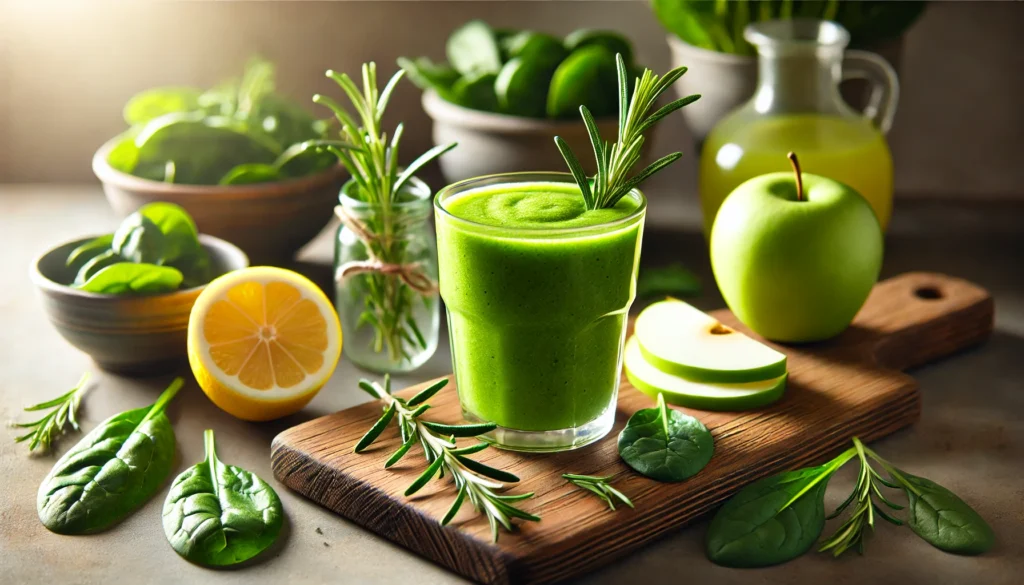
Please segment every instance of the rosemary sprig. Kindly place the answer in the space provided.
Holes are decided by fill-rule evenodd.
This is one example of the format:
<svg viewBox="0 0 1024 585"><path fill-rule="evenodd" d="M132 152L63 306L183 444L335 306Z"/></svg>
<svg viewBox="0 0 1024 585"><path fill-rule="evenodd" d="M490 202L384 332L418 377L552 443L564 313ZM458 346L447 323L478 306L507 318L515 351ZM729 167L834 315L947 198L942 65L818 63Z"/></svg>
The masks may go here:
<svg viewBox="0 0 1024 585"><path fill-rule="evenodd" d="M893 510L902 510L903 506L898 505L887 499L880 489L879 484L899 490L899 486L883 478L872 466L867 457L866 448L858 438L854 437L853 441L857 456L860 461L860 473L855 487L850 495L827 519L837 518L852 504L856 502L847 520L839 526L832 536L822 543L819 552L831 551L836 558L852 548L863 554L867 528L874 532L875 518L879 517L895 525L903 525L902 521L892 516L883 509L879 502Z"/></svg>
<svg viewBox="0 0 1024 585"><path fill-rule="evenodd" d="M406 400L390 394L390 377L385 375L384 386L362 379L358 386L375 398L384 401L384 413L354 447L354 452L360 453L377 439L393 419L397 418L402 444L385 463L385 468L391 467L404 457L416 443L420 443L429 466L406 490L405 495L410 497L435 477L442 478L447 472L453 480L457 493L452 505L440 522L445 526L454 518L467 498L475 509L487 517L493 540L497 543L500 527L511 532L513 518L531 521L540 521L540 517L517 508L514 503L532 497L534 493L510 495L496 493L506 487L505 483L519 482L518 476L474 460L467 457L487 448L490 444L483 442L464 447L457 447L456 438L474 437L495 429L495 423L451 425L422 420L420 416L431 407L425 402L447 385L448 379L441 380Z"/></svg>
<svg viewBox="0 0 1024 585"><path fill-rule="evenodd" d="M649 177L681 158L681 152L669 154L657 160L631 178L626 178L639 159L645 138L643 134L667 115L699 99L699 94L678 99L664 106L648 116L650 110L662 94L687 71L686 67L678 67L660 77L647 69L635 81L633 95L628 97L627 74L622 54L616 54L619 111L618 140L610 145L601 138L594 117L584 105L579 108L593 148L597 170L593 180L588 178L579 161L565 141L557 135L554 140L581 191L588 210L612 207L623 197Z"/></svg>
<svg viewBox="0 0 1024 585"><path fill-rule="evenodd" d="M56 438L65 432L65 427L68 423L75 431L79 430L76 414L82 397L89 387L87 384L90 374L86 372L82 376L77 385L64 394L54 399L25 408L25 412L38 411L52 408L46 415L35 421L27 423L10 423L13 428L32 429L27 433L15 438L16 443L28 441L30 451L40 448L43 453L49 452Z"/></svg>
<svg viewBox="0 0 1024 585"><path fill-rule="evenodd" d="M562 474L562 477L580 488L591 492L606 502L611 510L615 510L614 499L618 499L622 503L633 509L634 505L628 497L618 490L612 487L608 482L613 476L593 476L573 474Z"/></svg>
<svg viewBox="0 0 1024 585"><path fill-rule="evenodd" d="M362 65L362 89L347 75L328 70L325 75L337 83L346 95L355 115L329 97L318 94L312 100L331 109L340 124L340 140L318 140L318 147L333 153L347 170L358 186L358 195L374 207L374 213L362 220L374 238L363 242L368 250L368 257L377 258L382 264L399 265L408 264L407 252L410 242L407 231L416 225L408 218L396 215L394 207L409 180L428 163L455 147L455 143L435 146L421 155L405 168L399 166L399 147L404 128L399 122L389 140L382 128L382 119L393 92L405 73L401 69L393 75L382 91L378 89L376 65L371 62ZM368 272L355 277L361 279L366 292L364 312L359 317L358 326L369 325L374 328L373 348L375 352L387 351L391 360L397 362L411 359L410 349L424 349L428 346L413 317L415 292L396 275L377 272ZM433 299L424 297L431 308Z"/></svg>

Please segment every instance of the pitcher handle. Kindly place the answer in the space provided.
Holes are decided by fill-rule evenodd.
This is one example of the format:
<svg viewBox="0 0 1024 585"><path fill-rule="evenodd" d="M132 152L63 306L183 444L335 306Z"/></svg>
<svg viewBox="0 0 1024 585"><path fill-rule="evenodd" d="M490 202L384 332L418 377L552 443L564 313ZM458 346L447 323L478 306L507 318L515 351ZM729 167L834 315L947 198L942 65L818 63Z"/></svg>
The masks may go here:
<svg viewBox="0 0 1024 585"><path fill-rule="evenodd" d="M857 50L850 50L845 52L842 68L842 79L866 79L871 85L871 94L867 105L862 113L867 118L885 135L891 127L899 95L899 82L895 70L884 58L872 52Z"/></svg>

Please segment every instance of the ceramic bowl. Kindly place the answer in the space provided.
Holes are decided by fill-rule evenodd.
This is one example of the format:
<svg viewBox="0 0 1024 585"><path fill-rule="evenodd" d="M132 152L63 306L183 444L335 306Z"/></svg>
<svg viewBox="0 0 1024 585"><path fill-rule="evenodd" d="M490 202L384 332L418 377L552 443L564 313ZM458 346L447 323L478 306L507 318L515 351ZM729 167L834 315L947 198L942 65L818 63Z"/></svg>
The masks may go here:
<svg viewBox="0 0 1024 585"><path fill-rule="evenodd" d="M64 284L73 278L64 265L70 250L93 238L81 238L61 245L43 254L32 265L31 276L43 299L44 309L55 328L71 345L91 356L100 368L117 373L135 375L155 375L175 368L186 358L186 338L188 321L193 304L206 285L165 294L141 296L106 295L80 291ZM219 238L204 234L199 236L200 243L208 253L216 274L248 267L248 257L241 249Z"/></svg>
<svg viewBox="0 0 1024 585"><path fill-rule="evenodd" d="M433 121L433 139L435 144L458 143L458 147L442 156L438 161L446 180L451 183L479 176L517 172L555 171L564 172L568 170L564 159L554 143L554 137L559 136L566 141L588 173L594 173L593 153L586 128L581 118L565 120L552 120L528 118L469 109L446 101L435 92L428 90L423 93L422 106ZM599 132L606 140L613 141L617 135L617 118L607 118L597 121ZM653 140L649 135L641 151L643 160Z"/></svg>
<svg viewBox="0 0 1024 585"><path fill-rule="evenodd" d="M345 172L340 165L323 172L305 177L276 182L234 186L170 184L136 177L112 168L107 161L109 153L117 141L112 139L99 149L93 157L92 167L95 175L102 181L107 200L120 217L127 216L145 204L157 201L171 202L181 206L193 217L200 232L224 239L237 245L257 264L277 264L289 262L299 249L315 237L331 220Z"/></svg>

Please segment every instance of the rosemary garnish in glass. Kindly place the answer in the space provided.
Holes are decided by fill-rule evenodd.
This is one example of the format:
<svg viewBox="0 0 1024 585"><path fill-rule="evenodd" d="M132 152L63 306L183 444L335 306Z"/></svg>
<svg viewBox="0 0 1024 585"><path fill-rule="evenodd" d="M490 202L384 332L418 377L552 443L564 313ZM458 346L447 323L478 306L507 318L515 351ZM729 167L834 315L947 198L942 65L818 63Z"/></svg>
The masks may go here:
<svg viewBox="0 0 1024 585"><path fill-rule="evenodd" d="M385 469L393 466L418 443L422 446L429 467L404 491L409 496L420 490L434 477L443 477L446 472L452 477L458 494L440 523L445 526L454 518L467 498L477 511L485 515L489 523L493 541L498 541L499 527L512 531L512 518L538 522L541 518L517 508L514 503L533 497L533 493L510 495L496 493L505 488L505 483L517 483L520 478L510 473L487 465L468 457L487 448L490 444L483 442L464 447L457 447L456 438L475 437L496 429L495 423L451 425L422 420L420 416L431 407L425 402L447 385L448 379L442 379L407 400L390 394L390 377L385 375L383 386L363 379L359 381L359 387L375 398L384 401L384 413L354 447L354 452L360 453L372 444L392 421L397 418L402 444L385 463Z"/></svg>
<svg viewBox="0 0 1024 585"><path fill-rule="evenodd" d="M340 141L328 140L318 141L317 145L335 154L357 185L356 195L373 208L374 214L357 219L340 206L336 210L339 217L366 245L368 260L340 269L340 278L361 274L365 279L365 308L357 323L374 327L373 349L378 353L386 351L393 362L410 360L410 349L425 349L427 344L412 315L417 294L428 304L436 293L436 285L418 264L406 258L409 223L396 208L409 181L426 165L457 144L439 145L424 153L404 169L399 166L398 155L404 125L397 125L390 139L382 129L382 121L386 107L396 86L403 76L404 70L397 71L383 89L378 91L375 62L362 65L362 89L347 75L328 70L326 75L337 83L347 96L355 116L332 99L318 94L313 97L314 102L331 108L340 124Z"/></svg>
<svg viewBox="0 0 1024 585"><path fill-rule="evenodd" d="M613 207L623 197L649 177L681 158L681 152L672 153L657 160L631 178L627 178L630 171L640 158L645 132L667 115L699 99L699 94L678 99L647 115L660 96L687 71L686 67L678 67L660 77L647 69L636 79L632 96L628 96L626 65L621 54L616 54L619 111L618 140L610 145L601 138L594 118L586 106L580 106L580 111L588 132L596 161L597 172L593 179L588 178L579 161L565 141L556 135L555 141L584 197L587 209L592 210Z"/></svg>

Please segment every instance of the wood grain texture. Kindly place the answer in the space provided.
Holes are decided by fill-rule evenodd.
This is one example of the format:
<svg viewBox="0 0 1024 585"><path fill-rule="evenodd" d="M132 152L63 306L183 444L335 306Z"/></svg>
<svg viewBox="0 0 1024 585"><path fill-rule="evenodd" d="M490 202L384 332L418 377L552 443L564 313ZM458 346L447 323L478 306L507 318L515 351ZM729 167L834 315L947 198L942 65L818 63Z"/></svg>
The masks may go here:
<svg viewBox="0 0 1024 585"><path fill-rule="evenodd" d="M923 364L982 341L992 332L993 304L987 292L967 282L939 274L909 273L878 284L849 330L834 340L817 344L777 347L789 356L789 385L782 401L756 411L716 413L679 408L701 419L715 437L715 454L706 469L684 483L658 483L632 472L618 457L615 437L635 410L652 406L652 401L622 380L614 429L607 438L580 450L556 454L526 454L487 449L474 458L512 472L523 479L510 493L535 492L537 496L521 503L523 508L542 517L542 522L521 524L516 533L502 533L498 543L491 543L487 522L467 504L448 528L438 524L454 496L449 480L434 481L411 499L401 495L426 464L417 450L388 471L383 469L384 460L401 444L395 428L390 428L366 454L354 455L351 448L381 413L380 403L368 403L302 424L278 435L271 446L274 475L288 487L380 535L472 579L488 584L545 583L573 577L594 569L674 530L712 509L744 485L765 476L817 462L842 449L854 435L870 441L916 422L921 410L920 394L913 379L897 370ZM562 480L563 472L615 476L614 485L633 499L637 509L611 512L602 501ZM430 420L455 423L461 419L454 383L433 398ZM726 309L713 314L725 324L745 330ZM427 384L399 393L406 396Z"/></svg>

